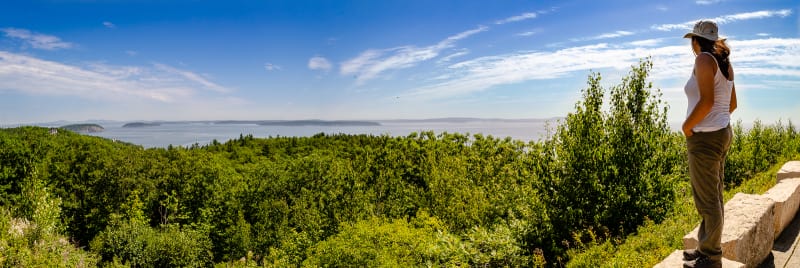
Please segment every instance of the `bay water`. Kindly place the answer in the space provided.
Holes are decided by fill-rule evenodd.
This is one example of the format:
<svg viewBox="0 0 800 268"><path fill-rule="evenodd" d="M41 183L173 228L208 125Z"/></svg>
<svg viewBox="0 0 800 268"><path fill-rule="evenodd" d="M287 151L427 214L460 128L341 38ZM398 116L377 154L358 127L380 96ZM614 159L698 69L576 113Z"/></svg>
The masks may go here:
<svg viewBox="0 0 800 268"><path fill-rule="evenodd" d="M516 140L533 141L544 139L547 132L547 124L555 125L555 121L537 120L483 120L479 121L452 122L398 121L377 121L381 125L367 126L323 126L319 125L297 126L265 126L254 124L240 124L232 123L220 124L209 122L200 123L196 122L172 123L142 127L123 127L124 123L105 123L101 125L106 129L102 132L87 134L135 144L148 148L156 147L179 146L187 147L194 144L203 145L208 144L215 140L222 143L229 140L239 138L240 135L251 135L258 138L275 137L308 137L319 133L334 134L406 136L413 132L432 131L437 134L444 133L480 134L500 138L509 137Z"/></svg>

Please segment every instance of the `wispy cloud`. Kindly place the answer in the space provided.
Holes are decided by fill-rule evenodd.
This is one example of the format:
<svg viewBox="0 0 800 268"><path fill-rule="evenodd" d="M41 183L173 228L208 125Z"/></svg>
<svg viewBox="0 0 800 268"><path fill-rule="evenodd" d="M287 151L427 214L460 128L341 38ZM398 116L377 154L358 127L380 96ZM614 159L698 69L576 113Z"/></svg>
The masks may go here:
<svg viewBox="0 0 800 268"><path fill-rule="evenodd" d="M556 11L558 8L556 7L552 7L552 8L544 10L540 10L533 12L528 12L502 19L495 22L496 25L500 25L509 23L516 22L533 19L538 17L539 15L543 15L552 12Z"/></svg>
<svg viewBox="0 0 800 268"><path fill-rule="evenodd" d="M107 28L114 28L117 26L111 22L107 21L102 22L102 24Z"/></svg>
<svg viewBox="0 0 800 268"><path fill-rule="evenodd" d="M523 32L517 33L516 36L521 36L525 37L529 36L533 36L533 35L541 33L543 30L539 28L538 28L536 29L535 29Z"/></svg>
<svg viewBox="0 0 800 268"><path fill-rule="evenodd" d="M623 70L635 64L642 58L651 56L656 64L651 74L651 78L656 80L684 78L690 73L693 61L686 46L669 46L653 48L647 47L656 40L640 43L630 43L623 45L600 44L567 48L550 52L540 51L522 52L506 55L483 57L455 64L449 66L451 76L434 84L411 90L404 96L426 99L437 99L487 90L497 86L535 80L546 80L562 78L580 73L586 73L590 70L602 70L606 69ZM735 63L737 76L747 75L770 76L791 76L800 77L800 39L783 39L771 38L754 40L731 42L736 51Z"/></svg>
<svg viewBox="0 0 800 268"><path fill-rule="evenodd" d="M332 63L331 65L330 61L323 57L317 56L310 58L308 64L308 68L312 70L318 70L329 71L332 67Z"/></svg>
<svg viewBox="0 0 800 268"><path fill-rule="evenodd" d="M112 66L101 62L91 63L86 66L86 69L97 73L118 79L125 79L141 75L145 72L144 68L135 66Z"/></svg>
<svg viewBox="0 0 800 268"><path fill-rule="evenodd" d="M402 69L412 67L421 62L435 58L445 49L453 47L455 42L481 32L487 31L489 28L485 26L479 26L479 27L448 37L436 44L424 47L407 46L385 49L371 49L363 52L358 56L346 61L341 64L341 74L346 75L355 75L357 84L362 84L369 80L373 79L382 73L391 70Z"/></svg>
<svg viewBox="0 0 800 268"><path fill-rule="evenodd" d="M782 17L786 17L792 14L791 9L783 9L781 10L765 10L727 15L710 19L719 24L724 24L744 20L759 19L775 17L777 16ZM651 29L662 31L683 30L693 29L692 28L697 21L691 21L677 24L664 24L651 26Z"/></svg>
<svg viewBox="0 0 800 268"><path fill-rule="evenodd" d="M197 100L196 96L206 90L219 93L225 93L230 91L192 72L157 63L150 66L116 66L99 63L92 63L85 66L70 65L41 59L30 56L0 51L0 90L8 90L21 92L26 94L60 96L64 95L81 97L86 99L127 100L131 97L146 100L170 103Z"/></svg>
<svg viewBox="0 0 800 268"><path fill-rule="evenodd" d="M698 0L694 2L699 5L709 5L721 2L724 0Z"/></svg>
<svg viewBox="0 0 800 268"><path fill-rule="evenodd" d="M38 49L50 50L65 49L72 48L73 44L63 41L59 38L55 36L37 33L25 29L11 28L3 28L5 29L0 29L0 31L4 32L7 37L13 38L21 40L32 47Z"/></svg>
<svg viewBox="0 0 800 268"><path fill-rule="evenodd" d="M265 63L264 66L265 70L268 71L277 71L283 69L279 66L271 63Z"/></svg>
<svg viewBox="0 0 800 268"><path fill-rule="evenodd" d="M490 28L489 27L483 26L479 26L474 29L468 30L449 37L443 41L438 44L441 46L448 46L452 45L453 42L463 39L475 34L486 31Z"/></svg>
<svg viewBox="0 0 800 268"><path fill-rule="evenodd" d="M443 57L436 62L440 64L441 64L449 62L453 59L459 57L469 54L469 50L467 49L460 49L455 52L444 57Z"/></svg>
<svg viewBox="0 0 800 268"><path fill-rule="evenodd" d="M633 41L628 43L630 45L638 47L649 47L656 46L663 42L663 38L657 38L653 39L650 39Z"/></svg>
<svg viewBox="0 0 800 268"><path fill-rule="evenodd" d="M590 69L609 68L616 68L620 69L629 66L628 53L621 50L613 50L606 43L597 45L576 47L550 52L535 51L531 52L523 52L507 55L483 57L455 64L450 66L450 71L454 74L454 78L446 81L411 91L410 95L422 98L431 98L435 99L466 94L478 91L482 91L500 85L517 83L530 80L542 80L559 78L576 71L585 71Z"/></svg>
<svg viewBox="0 0 800 268"><path fill-rule="evenodd" d="M135 56L139 53L136 51L130 50L126 50L125 53L129 56Z"/></svg>
<svg viewBox="0 0 800 268"><path fill-rule="evenodd" d="M758 75L774 75L778 74L789 75L800 78L800 38L766 38L762 39L732 41L730 42L736 54L733 60L737 75L741 74Z"/></svg>
<svg viewBox="0 0 800 268"><path fill-rule="evenodd" d="M535 18L538 16L537 13L533 12L528 12L530 13L525 13L507 18L500 20L499 20L494 23L500 25L512 22L516 22Z"/></svg>
<svg viewBox="0 0 800 268"><path fill-rule="evenodd" d="M792 14L792 11L789 9L783 9L781 10L770 10L742 13L730 15L719 17L715 19L719 23L728 23L743 20L757 19L768 18L778 16L783 18L788 16Z"/></svg>
<svg viewBox="0 0 800 268"><path fill-rule="evenodd" d="M612 33L606 33L594 36L581 38L577 38L569 39L574 42L580 41L584 41L597 40L615 38L632 35L634 34L634 32L626 31L616 31Z"/></svg>
<svg viewBox="0 0 800 268"><path fill-rule="evenodd" d="M227 93L231 92L231 90L210 81L204 77L200 75L193 72L188 71L179 69L168 65L158 63L154 63L154 65L157 69L182 77L187 80L202 85L206 88L220 93Z"/></svg>

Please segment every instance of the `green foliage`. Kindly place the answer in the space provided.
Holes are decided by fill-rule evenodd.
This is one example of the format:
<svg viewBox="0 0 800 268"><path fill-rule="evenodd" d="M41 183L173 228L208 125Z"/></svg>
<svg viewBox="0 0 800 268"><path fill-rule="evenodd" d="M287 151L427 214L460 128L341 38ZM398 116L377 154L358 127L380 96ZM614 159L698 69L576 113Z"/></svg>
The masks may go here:
<svg viewBox="0 0 800 268"><path fill-rule="evenodd" d="M424 265L429 266L457 266L486 267L511 266L515 267L530 266L530 259L527 255L509 227L504 225L499 225L492 229L476 227L469 231L463 238L450 233L441 221L422 212L411 222L401 219L389 221L377 218L344 225L339 233L309 248L308 258L303 262L303 266L317 267L404 267Z"/></svg>
<svg viewBox="0 0 800 268"><path fill-rule="evenodd" d="M34 170L31 177L26 180L22 185L21 205L16 209L20 217L15 218L10 211L4 207L0 207L0 267L91 267L96 265L99 260L96 256L73 246L59 233L63 228L60 219L60 199L51 196L47 188Z"/></svg>
<svg viewBox="0 0 800 268"><path fill-rule="evenodd" d="M782 158L789 155L800 153L800 137L791 121L786 126L781 122L767 126L763 125L761 121L757 120L750 129L745 132L740 120L733 127L734 137L727 157L725 169L726 187L730 188L741 184L746 178L750 178L760 172L765 170Z"/></svg>
<svg viewBox="0 0 800 268"><path fill-rule="evenodd" d="M592 241L586 249L574 249L570 251L571 260L566 267L651 267L660 262L675 250L683 247L682 237L696 227L700 220L693 203L690 186L688 183L682 183L677 186L679 195L676 201L675 208L665 220L659 223L648 221L638 228L637 232L630 235L623 240ZM778 163L774 164L767 170L762 170L749 180L745 181L740 185L725 192L724 199L728 201L735 193L762 194L775 185L775 174L788 159L800 159L800 153L792 157L780 157Z"/></svg>
<svg viewBox="0 0 800 268"><path fill-rule="evenodd" d="M550 192L548 210L561 212L551 214L556 239L564 239L564 244L573 243L580 247L583 239L591 239L597 235L593 230L599 230L602 237L624 235L628 230L633 230L648 218L660 221L669 211L673 202L674 171L684 163L666 121L667 110L660 98L660 92L652 90L652 84L646 81L652 62L644 61L633 67L629 76L624 78L620 84L611 88L610 105L607 109L603 106L606 91L600 86L601 76L595 73L589 77L588 87L583 92L583 98L558 127L546 146L554 149L544 152L549 160L549 178L543 181L543 192ZM560 248L550 248L554 252L559 253ZM574 239L566 239L571 235Z"/></svg>
<svg viewBox="0 0 800 268"><path fill-rule="evenodd" d="M605 247L612 250L632 233L670 220L676 199L686 198L687 180L684 138L666 128L666 107L647 79L652 63L644 60L607 93L600 85L600 74L591 74L582 99L546 140L528 143L478 134L419 132L404 137L318 134L311 137L274 137L262 139L242 135L238 139L201 146L144 149L138 146L62 131L52 136L46 128L26 127L0 130L0 205L14 212L13 217L35 222L43 232L24 236L28 249L64 232L90 257L98 253L104 266L207 266L212 265L291 267L302 266L563 266L585 248ZM729 187L746 183L747 179L792 153L800 153L800 141L792 125L763 126L759 121L748 131L738 124L726 171ZM67 242L62 248L77 250Z"/></svg>
<svg viewBox="0 0 800 268"><path fill-rule="evenodd" d="M31 228L30 238L35 241L41 236L49 234L59 233L62 225L60 219L61 215L61 199L56 197L52 197L46 186L44 181L40 178L39 173L34 169L30 176L22 185L22 192L17 213L19 217L32 220L31 221L36 223L34 228Z"/></svg>
<svg viewBox="0 0 800 268"><path fill-rule="evenodd" d="M212 262L211 243L206 234L199 231L187 228L181 228L176 225L166 225L159 228L154 228L138 223L126 221L109 225L108 229L102 232L92 241L91 246L105 261L112 261L119 262L136 267L192 267L209 266Z"/></svg>
<svg viewBox="0 0 800 268"><path fill-rule="evenodd" d="M327 239L316 244L309 249L308 259L304 261L304 266L353 267L404 266L408 267L418 263L423 263L427 258L426 253L430 251L429 246L435 243L436 238L431 231L415 228L405 221L401 219L388 222L378 219L373 219L345 225L339 233Z"/></svg>
<svg viewBox="0 0 800 268"><path fill-rule="evenodd" d="M100 259L93 254L80 249L69 243L67 238L55 233L51 233L41 230L37 223L20 218L13 218L10 212L5 209L0 209L0 267L95 267Z"/></svg>

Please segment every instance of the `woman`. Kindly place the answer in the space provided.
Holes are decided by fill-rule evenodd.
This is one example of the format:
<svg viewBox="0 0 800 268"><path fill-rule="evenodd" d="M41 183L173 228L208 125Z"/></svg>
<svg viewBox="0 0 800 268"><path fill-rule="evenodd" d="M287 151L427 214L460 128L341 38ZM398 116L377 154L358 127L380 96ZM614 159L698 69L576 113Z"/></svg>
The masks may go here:
<svg viewBox="0 0 800 268"><path fill-rule="evenodd" d="M698 234L698 248L684 251L685 267L721 267L721 239L724 213L722 192L725 160L732 138L730 123L730 114L736 109L737 103L734 82L734 73L728 58L730 50L725 43L725 39L719 39L717 24L713 21L701 20L695 24L692 32L686 34L683 38L691 38L692 49L696 55L693 74L685 86L688 103L687 117L682 127L687 140L688 163L690 178L695 205L702 219Z"/></svg>

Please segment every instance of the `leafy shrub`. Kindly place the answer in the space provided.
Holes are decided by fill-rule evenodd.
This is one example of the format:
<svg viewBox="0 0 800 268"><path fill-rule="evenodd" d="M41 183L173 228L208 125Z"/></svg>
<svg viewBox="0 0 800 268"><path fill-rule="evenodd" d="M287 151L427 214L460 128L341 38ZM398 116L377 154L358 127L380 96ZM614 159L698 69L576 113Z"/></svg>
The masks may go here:
<svg viewBox="0 0 800 268"><path fill-rule="evenodd" d="M187 228L181 228L176 225L165 225L158 229L134 222L125 221L111 225L91 242L91 248L101 256L104 262L119 261L135 267L191 267L208 266L212 264L211 243L206 234Z"/></svg>
<svg viewBox="0 0 800 268"><path fill-rule="evenodd" d="M401 267L424 266L472 266L477 267L518 266L529 266L529 258L508 226L499 225L492 229L475 227L462 238L449 232L441 221L422 212L411 222L401 219L389 221L375 218L344 225L339 233L309 248L308 258L303 262L303 266L342 267Z"/></svg>
<svg viewBox="0 0 800 268"><path fill-rule="evenodd" d="M730 150L727 156L725 168L725 180L727 189L740 185L745 179L753 177L756 174L765 170L775 163L782 157L800 152L800 139L793 124L789 120L788 125L784 125L780 121L774 124L766 126L758 119L750 129L745 132L740 120L733 127L734 136Z"/></svg>
<svg viewBox="0 0 800 268"><path fill-rule="evenodd" d="M13 218L11 212L4 207L0 207L0 267L94 267L100 259L95 255L75 247L64 237L58 231L63 228L59 218L59 199L52 197L39 180L31 180L24 184L22 190L26 196L32 199L24 205L25 209L21 209L26 217L20 218Z"/></svg>
<svg viewBox="0 0 800 268"><path fill-rule="evenodd" d="M373 219L359 222L351 225L346 224L338 234L316 244L309 249L308 258L304 262L304 266L353 267L376 267L380 266L409 267L424 262L430 246L436 242L435 233L413 227L403 219L386 222L380 219Z"/></svg>
<svg viewBox="0 0 800 268"><path fill-rule="evenodd" d="M545 167L549 172L549 177L543 181L542 193L548 194L548 210L558 212L550 214L555 230L554 238L565 241L561 246L567 246L570 240L578 244L589 235L613 236L622 235L633 230L648 218L660 221L670 210L674 199L672 181L676 178L673 173L681 164L681 157L676 156L677 150L666 121L667 110L660 98L660 93L653 91L652 84L646 81L652 62L642 61L638 66L634 66L629 76L624 78L620 84L611 88L610 105L606 110L603 106L605 90L600 86L601 75L595 73L589 77L588 87L583 90L583 98L557 128L551 139L547 140L545 147L553 149L543 152L551 164ZM560 255L562 247L549 249ZM598 235L590 230L601 231Z"/></svg>

